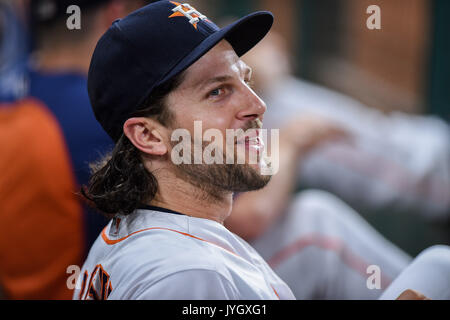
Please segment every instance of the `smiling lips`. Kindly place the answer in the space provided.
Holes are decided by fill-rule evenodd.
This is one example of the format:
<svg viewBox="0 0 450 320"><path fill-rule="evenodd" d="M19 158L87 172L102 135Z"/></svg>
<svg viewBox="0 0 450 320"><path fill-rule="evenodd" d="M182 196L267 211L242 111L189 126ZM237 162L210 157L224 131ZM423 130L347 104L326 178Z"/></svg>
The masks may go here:
<svg viewBox="0 0 450 320"><path fill-rule="evenodd" d="M252 149L259 153L263 151L264 147L264 143L260 137L259 132L259 130L254 130L251 134L247 135L246 134L244 138L238 139L238 140L236 144L244 144L245 142L245 148L248 150Z"/></svg>

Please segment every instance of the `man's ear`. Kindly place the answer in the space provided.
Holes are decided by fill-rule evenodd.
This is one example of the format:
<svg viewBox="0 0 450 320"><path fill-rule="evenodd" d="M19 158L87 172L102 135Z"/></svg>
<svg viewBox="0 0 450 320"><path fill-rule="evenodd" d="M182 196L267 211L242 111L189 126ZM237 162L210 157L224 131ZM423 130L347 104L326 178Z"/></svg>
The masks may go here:
<svg viewBox="0 0 450 320"><path fill-rule="evenodd" d="M165 155L168 151L167 146L166 146L162 135L160 131L161 126L151 119L142 117L137 117L128 119L124 124L123 129L124 133L133 144L137 148L143 152L150 155L160 156Z"/></svg>

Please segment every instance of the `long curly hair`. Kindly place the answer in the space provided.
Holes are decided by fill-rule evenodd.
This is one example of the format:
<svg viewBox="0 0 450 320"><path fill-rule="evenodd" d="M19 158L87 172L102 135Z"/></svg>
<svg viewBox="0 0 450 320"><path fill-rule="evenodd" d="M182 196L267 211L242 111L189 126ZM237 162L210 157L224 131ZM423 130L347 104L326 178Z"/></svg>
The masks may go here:
<svg viewBox="0 0 450 320"><path fill-rule="evenodd" d="M158 188L158 182L154 175L146 169L142 161L141 151L136 148L123 133L111 152L98 161L90 164L92 174L87 185L81 187L81 194L87 199L89 204L105 215L110 218L118 214L130 214L141 205L150 201L154 198ZM177 88L182 81L184 72L164 84L156 88L152 93L145 101L139 111L132 115L138 117L152 117L164 125L168 125L173 121L173 116L166 106L165 98L171 91Z"/></svg>

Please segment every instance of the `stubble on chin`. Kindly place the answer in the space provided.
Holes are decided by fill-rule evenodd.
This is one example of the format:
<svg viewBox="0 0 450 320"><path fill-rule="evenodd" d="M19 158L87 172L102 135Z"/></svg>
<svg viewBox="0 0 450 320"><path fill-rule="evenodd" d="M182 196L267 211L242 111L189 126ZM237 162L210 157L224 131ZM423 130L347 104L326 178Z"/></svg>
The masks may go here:
<svg viewBox="0 0 450 320"><path fill-rule="evenodd" d="M259 174L258 170L247 164L187 164L183 163L178 165L172 164L177 177L189 183L197 188L201 191L197 196L205 200L210 199L218 202L231 193L238 192L245 192L259 190L266 186L270 180L272 176Z"/></svg>

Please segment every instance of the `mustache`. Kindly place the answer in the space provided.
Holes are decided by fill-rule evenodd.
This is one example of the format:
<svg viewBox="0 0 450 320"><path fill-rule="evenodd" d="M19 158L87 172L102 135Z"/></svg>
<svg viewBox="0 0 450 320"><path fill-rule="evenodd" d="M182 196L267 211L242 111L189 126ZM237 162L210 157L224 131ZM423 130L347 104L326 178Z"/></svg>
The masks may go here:
<svg viewBox="0 0 450 320"><path fill-rule="evenodd" d="M249 138L248 131L249 130L255 130L256 132L256 136L259 136L260 132L260 129L262 129L263 125L262 121L260 119L256 119L250 121L246 123L246 125L241 128L242 132L235 136L234 141L235 145L239 141L245 138ZM253 136L251 132L250 136Z"/></svg>
<svg viewBox="0 0 450 320"><path fill-rule="evenodd" d="M244 131L246 131L250 129L262 129L263 125L262 121L258 118L259 119L252 120L248 122L247 123L243 128L240 128Z"/></svg>

